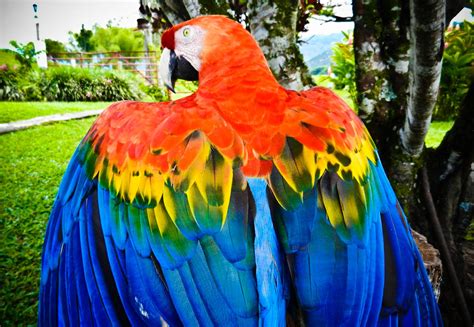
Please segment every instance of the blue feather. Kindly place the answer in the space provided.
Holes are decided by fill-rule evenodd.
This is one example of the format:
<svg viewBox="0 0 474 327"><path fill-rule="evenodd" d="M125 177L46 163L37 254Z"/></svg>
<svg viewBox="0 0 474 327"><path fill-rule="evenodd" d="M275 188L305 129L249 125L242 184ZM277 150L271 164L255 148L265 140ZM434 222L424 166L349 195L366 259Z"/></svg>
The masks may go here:
<svg viewBox="0 0 474 327"><path fill-rule="evenodd" d="M96 276L98 276L94 270L95 269L92 256L89 251L88 228L88 221L92 215L92 209L88 201L86 203L80 212L79 225L80 237L81 255L84 272L85 285L91 302L92 312L94 317L94 321L100 324L106 324L110 323L110 320L106 310L106 304L103 302L100 288L104 286L100 280L96 280Z"/></svg>
<svg viewBox="0 0 474 327"><path fill-rule="evenodd" d="M270 210L267 200L267 184L262 180L252 178L247 181L255 200L255 249L256 275L260 309L259 312L259 326L284 326L286 319L286 307L289 296L289 292L287 282L287 273L282 252L277 240L276 234L272 226Z"/></svg>
<svg viewBox="0 0 474 327"><path fill-rule="evenodd" d="M208 310L198 310L194 309L203 307L202 301L193 284L189 284L185 285L181 276L182 275L181 271L189 268L185 262L179 269L163 269L163 273L174 305L183 325L186 326L196 326L203 325L201 326L211 325L211 320L207 311Z"/></svg>
<svg viewBox="0 0 474 327"><path fill-rule="evenodd" d="M72 325L79 325L79 314L78 310L79 306L76 285L74 281L76 277L76 273L74 269L75 266L74 261L75 260L73 248L74 244L73 242L65 245L64 256L63 260L65 261L65 278L66 282L65 285L67 304L67 311L69 316L69 320ZM72 229L78 229L77 223ZM71 229L71 235L74 236L74 231Z"/></svg>
<svg viewBox="0 0 474 327"><path fill-rule="evenodd" d="M144 258L140 256L135 249L130 239L127 243L125 252L126 264L126 271L129 283L128 288L128 295L137 315L145 322L149 325L161 325L163 319L169 324L173 326L180 326L181 324L178 317L164 281L160 278L160 274L150 258Z"/></svg>
<svg viewBox="0 0 474 327"><path fill-rule="evenodd" d="M130 297L128 291L128 284L127 280L126 269L125 256L122 250L118 250L114 244L110 236L105 236L105 244L107 252L108 261L109 261L112 273L116 284L117 290L125 312L125 314L132 325L138 325L144 322L142 320L138 315L135 310L133 306L133 301Z"/></svg>
<svg viewBox="0 0 474 327"><path fill-rule="evenodd" d="M79 319L81 324L88 325L92 325L94 320L92 316L92 310L91 303L88 291L86 285L86 278L84 272L84 268L82 260L82 254L80 240L80 228L79 224L76 224L75 228L73 228L71 239L71 244L73 255L71 259L73 266L75 277L75 281L78 299L79 308Z"/></svg>
<svg viewBox="0 0 474 327"><path fill-rule="evenodd" d="M220 232L214 234L213 237L226 259L233 263L243 260L247 257L249 251L253 251L253 245L249 248L248 244L252 244L253 235L249 234L249 230L248 226L249 222L248 215L248 196L246 192L238 191L232 191L226 222Z"/></svg>
<svg viewBox="0 0 474 327"><path fill-rule="evenodd" d="M239 270L223 256L215 242L209 236L204 238L200 241L203 252L210 272L213 279L218 290L222 295L229 308L237 315L244 318L256 317L258 308L257 299L256 281L252 270ZM190 260L190 266L193 271L198 262L202 262L194 259L198 257L197 255ZM212 302L211 306L215 307L220 304ZM217 300L212 299L213 302Z"/></svg>

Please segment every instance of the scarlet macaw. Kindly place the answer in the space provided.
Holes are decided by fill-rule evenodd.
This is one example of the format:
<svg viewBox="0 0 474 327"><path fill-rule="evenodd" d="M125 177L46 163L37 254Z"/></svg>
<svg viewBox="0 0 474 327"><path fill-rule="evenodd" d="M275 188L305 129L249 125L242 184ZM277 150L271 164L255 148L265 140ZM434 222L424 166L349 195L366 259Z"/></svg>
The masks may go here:
<svg viewBox="0 0 474 327"><path fill-rule="evenodd" d="M160 67L165 83L172 89L177 78L199 80L199 88L194 94L176 101L158 103L122 102L111 105L95 122L73 155L60 187L47 229L43 253L39 313L39 324L43 326L89 324L157 325L165 322L171 326L218 325L232 326L303 324L310 326L442 325L439 311L420 255L411 236L409 226L385 174L373 142L364 126L351 109L331 91L320 87L301 92L286 90L274 78L258 45L248 32L237 23L221 16L206 16L178 24L162 35L163 52Z"/></svg>

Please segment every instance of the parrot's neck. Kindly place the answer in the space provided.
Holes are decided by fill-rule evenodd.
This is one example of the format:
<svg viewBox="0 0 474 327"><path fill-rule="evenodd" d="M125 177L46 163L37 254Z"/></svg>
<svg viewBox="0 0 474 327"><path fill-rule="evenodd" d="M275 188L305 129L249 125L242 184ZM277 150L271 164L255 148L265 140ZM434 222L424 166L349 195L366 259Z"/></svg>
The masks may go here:
<svg viewBox="0 0 474 327"><path fill-rule="evenodd" d="M234 106L242 108L243 105L247 110L258 110L257 104L263 100L270 94L278 94L286 90L279 85L268 66L262 54L261 60L253 60L234 62L229 62L224 66L204 69L200 72L198 89L196 93L197 98L206 99L211 99L215 103L225 104L230 110L234 111Z"/></svg>

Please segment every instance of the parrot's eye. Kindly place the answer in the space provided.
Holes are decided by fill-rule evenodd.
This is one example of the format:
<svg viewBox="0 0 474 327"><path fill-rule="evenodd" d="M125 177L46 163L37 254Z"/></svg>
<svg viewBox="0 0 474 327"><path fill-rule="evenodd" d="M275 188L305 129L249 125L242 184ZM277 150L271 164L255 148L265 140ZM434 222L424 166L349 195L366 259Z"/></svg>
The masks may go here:
<svg viewBox="0 0 474 327"><path fill-rule="evenodd" d="M182 30L184 31L182 32L184 37L187 37L191 35L191 30L190 28L186 28Z"/></svg>

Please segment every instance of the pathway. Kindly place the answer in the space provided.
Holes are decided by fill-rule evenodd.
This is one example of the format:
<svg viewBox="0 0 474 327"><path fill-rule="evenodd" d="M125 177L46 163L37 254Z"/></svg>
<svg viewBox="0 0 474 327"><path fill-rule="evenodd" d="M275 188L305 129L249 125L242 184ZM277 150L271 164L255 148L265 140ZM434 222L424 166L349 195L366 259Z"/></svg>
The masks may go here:
<svg viewBox="0 0 474 327"><path fill-rule="evenodd" d="M87 117L99 115L104 109L100 109L98 110L91 110L74 113L57 114L45 116L41 116L26 120L23 120L6 123L0 124L0 134L16 131L53 122L64 121L68 120L85 118Z"/></svg>

